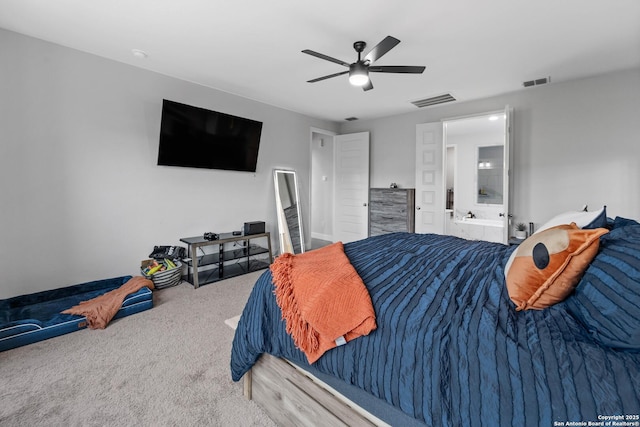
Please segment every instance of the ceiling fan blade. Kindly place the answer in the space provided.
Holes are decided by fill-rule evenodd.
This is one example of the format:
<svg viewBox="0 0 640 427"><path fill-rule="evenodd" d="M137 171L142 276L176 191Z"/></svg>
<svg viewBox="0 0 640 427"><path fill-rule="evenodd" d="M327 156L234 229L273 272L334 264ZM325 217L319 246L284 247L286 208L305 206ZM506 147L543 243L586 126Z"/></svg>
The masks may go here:
<svg viewBox="0 0 640 427"><path fill-rule="evenodd" d="M370 72L375 72L396 73L409 73L420 74L425 70L425 66L370 66L369 69Z"/></svg>
<svg viewBox="0 0 640 427"><path fill-rule="evenodd" d="M312 83L335 77L338 76L346 74L350 71L347 70L345 71L328 75L307 81L308 83Z"/></svg>
<svg viewBox="0 0 640 427"><path fill-rule="evenodd" d="M373 85L371 81L371 79L369 79L368 83L363 86L363 90L366 91L373 89Z"/></svg>
<svg viewBox="0 0 640 427"><path fill-rule="evenodd" d="M370 64L374 62L380 58L384 55L401 41L391 36L388 36L384 39L369 52L364 58L365 61L369 61Z"/></svg>
<svg viewBox="0 0 640 427"><path fill-rule="evenodd" d="M350 64L335 58L330 57L326 55L310 50L307 49L302 51L302 53L305 53L318 58L322 59L342 65L348 67L350 66Z"/></svg>

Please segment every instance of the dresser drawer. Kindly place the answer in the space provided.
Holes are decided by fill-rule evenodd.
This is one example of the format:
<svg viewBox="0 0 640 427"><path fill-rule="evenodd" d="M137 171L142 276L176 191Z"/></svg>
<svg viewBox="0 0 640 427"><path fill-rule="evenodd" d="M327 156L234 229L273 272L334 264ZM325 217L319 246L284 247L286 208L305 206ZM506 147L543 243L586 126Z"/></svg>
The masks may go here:
<svg viewBox="0 0 640 427"><path fill-rule="evenodd" d="M371 189L370 194L370 202L372 203L388 205L398 205L398 204L406 206L408 198L407 190L403 189L401 190L393 189Z"/></svg>
<svg viewBox="0 0 640 427"><path fill-rule="evenodd" d="M372 236L395 232L414 232L414 189L375 189L370 189L369 214L369 235Z"/></svg>
<svg viewBox="0 0 640 427"><path fill-rule="evenodd" d="M371 215L379 215L401 217L406 217L407 213L407 209L406 205L385 205L373 203L370 203L370 211Z"/></svg>
<svg viewBox="0 0 640 427"><path fill-rule="evenodd" d="M408 232L407 223L396 222L392 223L390 222L388 223L377 223L371 224L370 231L371 236L396 232Z"/></svg>
<svg viewBox="0 0 640 427"><path fill-rule="evenodd" d="M393 224L398 224L403 225L406 229L407 222L407 218L406 214L396 214L388 212L370 212L370 222L373 224L386 224L384 223Z"/></svg>

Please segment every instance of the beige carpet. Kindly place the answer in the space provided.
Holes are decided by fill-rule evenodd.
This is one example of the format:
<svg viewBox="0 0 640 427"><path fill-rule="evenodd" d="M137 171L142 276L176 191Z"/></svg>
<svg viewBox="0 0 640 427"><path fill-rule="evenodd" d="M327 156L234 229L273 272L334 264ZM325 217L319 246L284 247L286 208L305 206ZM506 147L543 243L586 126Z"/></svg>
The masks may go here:
<svg viewBox="0 0 640 427"><path fill-rule="evenodd" d="M104 330L84 330L0 353L0 426L275 426L258 406L242 397L242 383L233 383L230 378L229 360L233 331L224 321L239 314L260 271L204 286L196 290L187 283L154 292L154 308L113 322Z"/></svg>

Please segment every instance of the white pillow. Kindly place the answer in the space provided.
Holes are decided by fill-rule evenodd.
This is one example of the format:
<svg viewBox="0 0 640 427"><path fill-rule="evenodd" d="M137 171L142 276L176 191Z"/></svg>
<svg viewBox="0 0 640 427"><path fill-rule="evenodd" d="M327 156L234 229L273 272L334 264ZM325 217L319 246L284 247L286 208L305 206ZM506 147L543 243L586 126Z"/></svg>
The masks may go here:
<svg viewBox="0 0 640 427"><path fill-rule="evenodd" d="M581 229L591 225L589 228L596 228L604 226L606 223L606 205L602 209L593 212L577 211L571 211L559 214L548 221L538 228L538 229L534 234L558 225L574 223Z"/></svg>

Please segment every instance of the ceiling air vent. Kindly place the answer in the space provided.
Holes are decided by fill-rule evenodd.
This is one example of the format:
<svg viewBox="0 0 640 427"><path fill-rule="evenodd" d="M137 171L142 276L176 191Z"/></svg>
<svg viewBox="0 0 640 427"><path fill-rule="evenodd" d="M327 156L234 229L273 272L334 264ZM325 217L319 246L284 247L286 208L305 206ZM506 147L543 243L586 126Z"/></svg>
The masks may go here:
<svg viewBox="0 0 640 427"><path fill-rule="evenodd" d="M550 83L551 80L549 75L549 77L542 78L523 82L523 86L526 87L536 86L545 84Z"/></svg>
<svg viewBox="0 0 640 427"><path fill-rule="evenodd" d="M444 103L456 101L456 99L450 94L445 94L437 96L411 102L413 104L417 107L420 108L436 105Z"/></svg>
<svg viewBox="0 0 640 427"><path fill-rule="evenodd" d="M349 117L344 119L347 121L355 121L359 119L356 117Z"/></svg>

